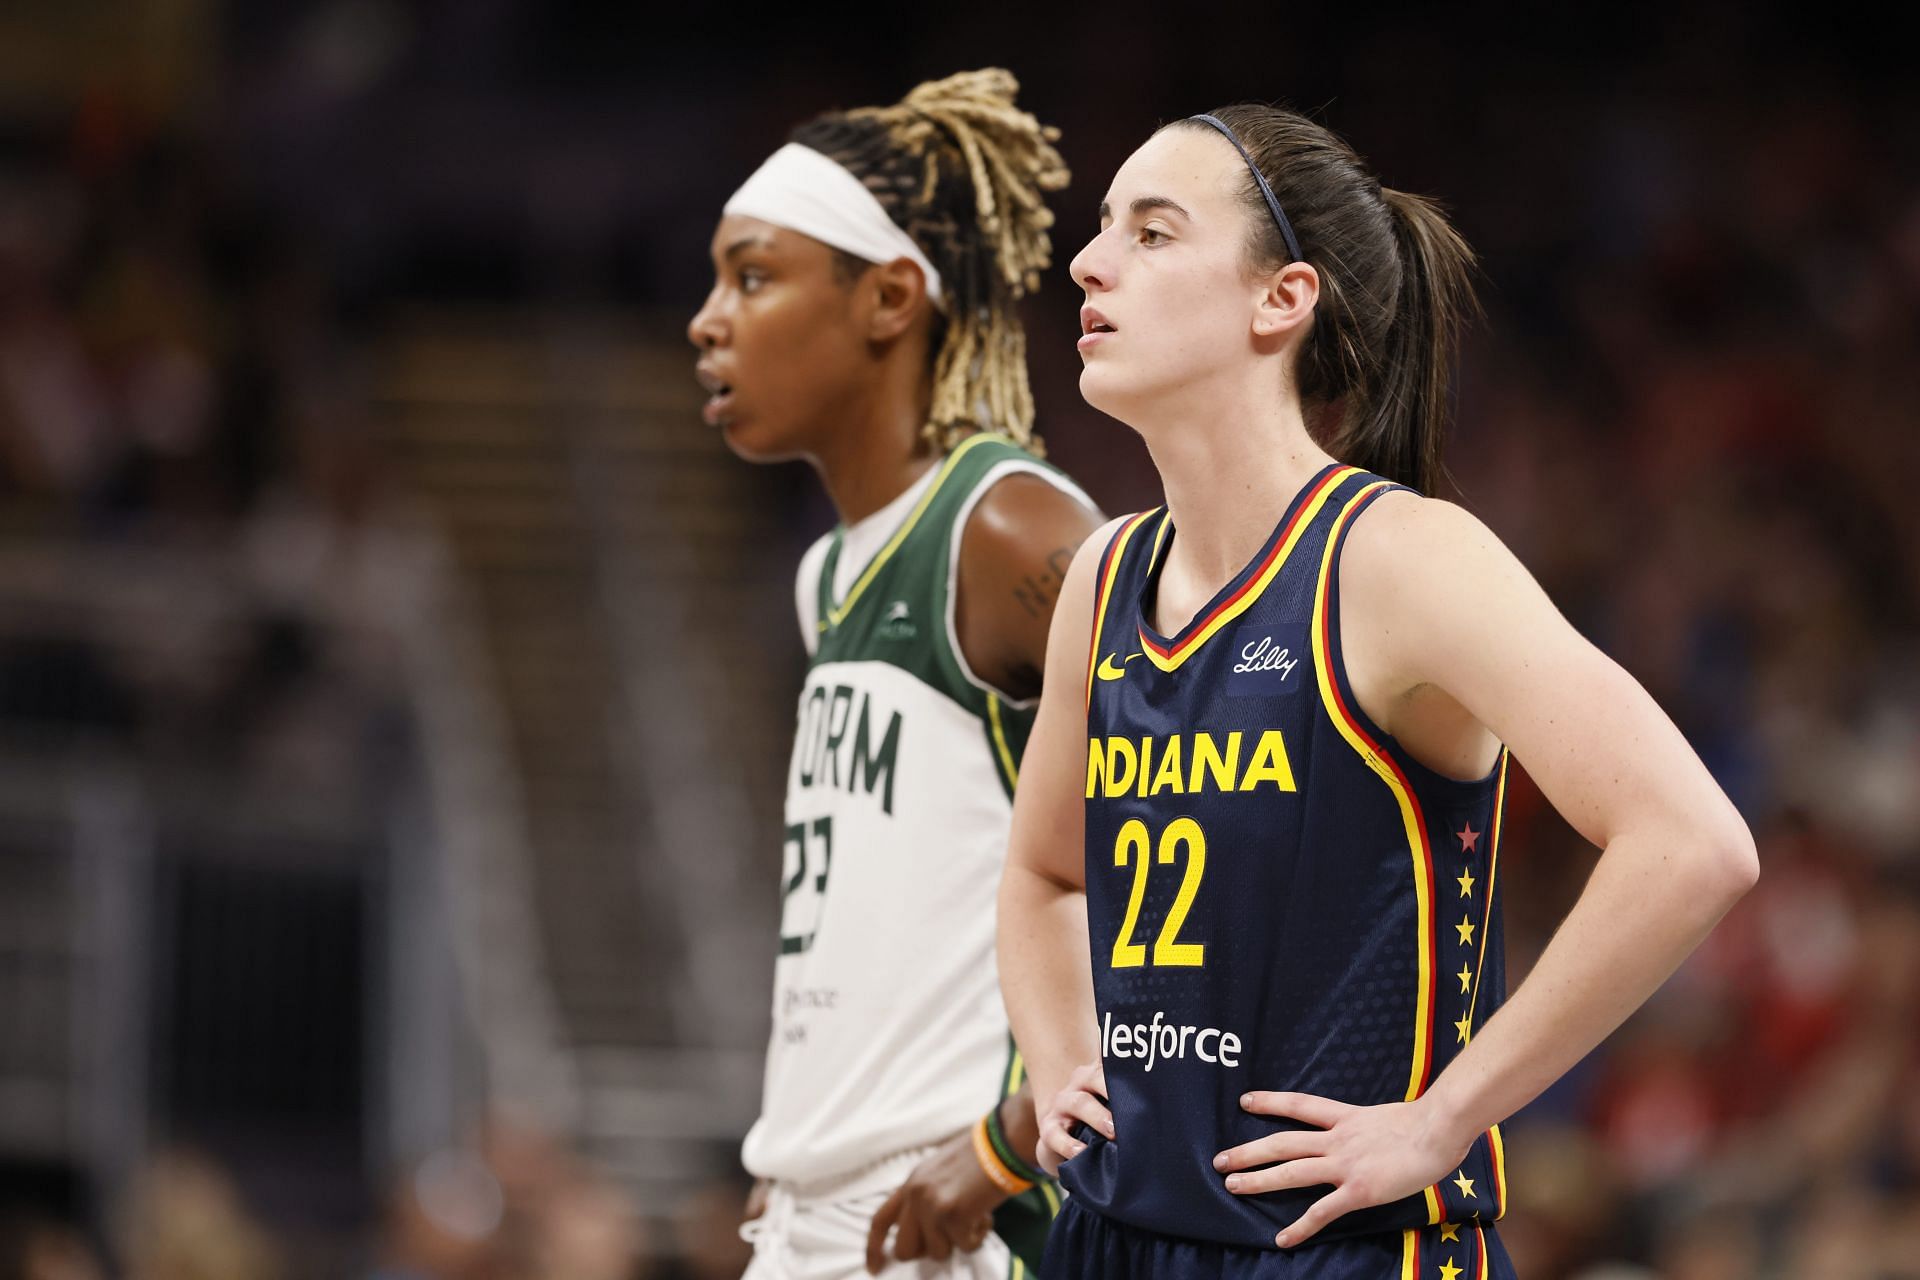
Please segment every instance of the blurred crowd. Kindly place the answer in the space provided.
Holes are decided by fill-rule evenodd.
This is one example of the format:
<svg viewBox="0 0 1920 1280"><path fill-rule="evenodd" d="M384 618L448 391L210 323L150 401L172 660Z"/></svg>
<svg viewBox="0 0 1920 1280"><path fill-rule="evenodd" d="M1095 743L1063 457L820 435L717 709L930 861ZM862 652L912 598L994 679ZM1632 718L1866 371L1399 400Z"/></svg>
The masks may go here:
<svg viewBox="0 0 1920 1280"><path fill-rule="evenodd" d="M101 1248L82 1227L57 1215L14 1208L0 1222L0 1279L13 1280L289 1280L310 1274L376 1280L737 1280L747 1261L737 1224L748 1186L743 1177L721 1177L689 1189L656 1239L616 1185L540 1128L521 1119L496 1116L469 1149L449 1149L427 1156L392 1181L378 1222L364 1248L343 1251L266 1222L248 1203L242 1182L205 1153L183 1148L160 1152L143 1169L110 1231L110 1247Z"/></svg>
<svg viewBox="0 0 1920 1280"><path fill-rule="evenodd" d="M1569 252L1536 253L1492 288L1490 321L1471 345L1454 468L1464 499L1510 542L1576 623L1643 682L1676 720L1748 818L1762 854L1762 881L1658 997L1573 1074L1510 1125L1515 1205L1505 1233L1523 1275L1697 1280L1777 1275L1841 1280L1920 1275L1920 627L1920 508L1907 492L1920 458L1920 184L1884 146L1889 120L1840 95L1747 105L1732 149L1727 114L1681 100L1658 113L1602 102L1583 179L1552 211L1581 223ZM1512 981L1519 981L1584 882L1594 855L1523 779L1512 791L1503 848ZM1511 248L1496 239L1484 248L1497 268Z"/></svg>
<svg viewBox="0 0 1920 1280"><path fill-rule="evenodd" d="M1512 545L1574 622L1640 679L1675 718L1755 829L1762 881L1659 997L1509 1127L1514 1208L1503 1231L1523 1277L1597 1280L1920 1277L1920 507L1906 491L1920 463L1920 198L1914 104L1828 91L1773 100L1689 92L1678 76L1664 85L1576 83L1532 114L1505 115L1497 148L1461 133L1432 162L1486 264L1488 319L1469 339L1451 464L1461 497ZM198 673L117 672L83 634L11 635L0 646L0 717L8 727L83 723L349 790L365 766L368 719L383 702L380 660L340 649L336 620L377 610L403 509L367 416L362 325L290 223L257 211L207 151L91 102L62 124L9 136L0 150L0 531L9 546L186 547L208 552L252 604L240 661L224 653ZM666 1234L637 1218L617 1184L531 1125L498 1119L466 1149L435 1154L393 1179L353 1271L374 1280L600 1280L738 1275L739 1176L691 1186ZM0 1280L276 1280L309 1272L298 1223L264 1221L240 1171L183 1148L153 1158L105 1233L22 1200L0 1224ZM1510 789L1502 869L1512 981L1520 981L1585 881L1595 855L1526 781L1523 760ZM1093 459L1112 430L1076 403L1059 357L1035 354L1042 411L1062 462ZM1496 172L1516 155L1555 157L1522 196ZM1097 495L1137 494L1140 474L1088 468Z"/></svg>
<svg viewBox="0 0 1920 1280"><path fill-rule="evenodd" d="M0 632L0 727L12 735L81 731L126 740L155 757L258 770L320 790L351 793L392 694L392 654L369 645L397 587L405 543L366 429L352 351L342 339L335 299L277 225L225 190L206 149L103 97L56 121L0 134L0 534L13 554L3 571L9 593L33 592L32 552L52 547L93 580L70 583L66 608L11 609ZM144 652L126 653L130 615ZM168 592L167 609L155 610L143 592Z"/></svg>

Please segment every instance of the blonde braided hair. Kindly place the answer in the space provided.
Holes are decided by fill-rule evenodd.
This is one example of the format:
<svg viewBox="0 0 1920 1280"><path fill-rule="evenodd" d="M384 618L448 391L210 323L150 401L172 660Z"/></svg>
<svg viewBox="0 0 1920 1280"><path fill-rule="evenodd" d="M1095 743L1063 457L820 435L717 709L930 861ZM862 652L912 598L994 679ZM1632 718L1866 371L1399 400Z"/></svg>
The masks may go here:
<svg viewBox="0 0 1920 1280"><path fill-rule="evenodd" d="M1060 131L1015 106L1018 81L1005 69L987 68L921 84L895 105L854 109L821 117L795 131L791 140L829 155L863 182L898 226L911 235L942 275L947 305L937 327L931 405L924 433L942 453L977 428L1004 432L1037 453L1042 447L1033 429L1034 405L1026 371L1024 330L1016 308L1050 263L1052 215L1041 194L1064 188L1070 175L1055 146Z"/></svg>

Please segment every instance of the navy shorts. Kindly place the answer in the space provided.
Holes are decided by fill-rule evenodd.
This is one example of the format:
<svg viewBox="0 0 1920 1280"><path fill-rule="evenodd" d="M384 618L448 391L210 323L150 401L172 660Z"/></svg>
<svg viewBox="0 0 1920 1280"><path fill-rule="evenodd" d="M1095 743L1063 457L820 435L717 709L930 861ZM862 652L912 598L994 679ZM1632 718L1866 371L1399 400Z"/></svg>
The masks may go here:
<svg viewBox="0 0 1920 1280"><path fill-rule="evenodd" d="M1416 1232L1361 1236L1323 1241L1316 1239L1294 1250L1256 1249L1166 1236L1122 1224L1082 1207L1069 1196L1051 1231L1041 1272L1046 1280L1401 1280L1410 1274L1420 1280L1517 1280L1512 1264L1494 1229L1470 1224L1428 1227Z"/></svg>

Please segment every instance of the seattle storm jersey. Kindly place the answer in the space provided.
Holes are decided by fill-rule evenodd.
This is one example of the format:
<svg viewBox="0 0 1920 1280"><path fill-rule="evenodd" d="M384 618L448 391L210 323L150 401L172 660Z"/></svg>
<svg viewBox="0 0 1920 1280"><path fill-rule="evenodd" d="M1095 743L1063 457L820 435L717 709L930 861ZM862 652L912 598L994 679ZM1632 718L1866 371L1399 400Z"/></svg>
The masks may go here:
<svg viewBox="0 0 1920 1280"><path fill-rule="evenodd" d="M1132 517L1117 530L1100 563L1087 690L1086 873L1094 984L1103 1064L1118 1139L1078 1128L1090 1145L1062 1168L1062 1182L1083 1206L1150 1232L1272 1250L1274 1237L1329 1187L1234 1197L1210 1163L1217 1152L1300 1123L1246 1113L1237 1101L1246 1090L1302 1091L1360 1105L1417 1099L1502 1001L1504 984L1498 895L1499 821L1507 754L1484 780L1455 782L1420 765L1361 711L1341 665L1338 576L1340 549L1353 521L1392 484L1350 467L1331 465L1300 492L1254 560L1173 637L1149 626L1158 574L1174 534L1165 509ZM1314 1240L1391 1231L1417 1252L1419 1226L1493 1222L1507 1205L1504 1157L1498 1128L1479 1136L1455 1174L1415 1196L1340 1217Z"/></svg>
<svg viewBox="0 0 1920 1280"><path fill-rule="evenodd" d="M962 1132L1020 1080L998 987L994 951L996 899L1011 818L1011 793L1036 703L1010 701L970 671L956 637L954 588L962 533L975 504L997 481L1016 472L1038 475L1085 502L1072 482L1001 435L970 436L945 459L891 535L837 600L833 586L845 530L835 530L809 551L801 566L802 625L813 637L788 777L779 955L761 1115L746 1139L743 1161L755 1175L813 1184Z"/></svg>

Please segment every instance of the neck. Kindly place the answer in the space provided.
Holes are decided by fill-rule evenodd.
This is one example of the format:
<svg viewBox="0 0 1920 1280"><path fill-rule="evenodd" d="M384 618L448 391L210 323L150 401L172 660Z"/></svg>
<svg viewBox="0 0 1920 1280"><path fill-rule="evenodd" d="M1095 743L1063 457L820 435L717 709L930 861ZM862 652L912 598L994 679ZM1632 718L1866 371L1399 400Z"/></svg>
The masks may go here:
<svg viewBox="0 0 1920 1280"><path fill-rule="evenodd" d="M939 460L937 452L921 431L930 408L930 391L921 375L909 381L894 370L885 370L858 396L834 411L809 456L843 524L851 525L878 511L903 492Z"/></svg>
<svg viewBox="0 0 1920 1280"><path fill-rule="evenodd" d="M1296 397L1274 395L1270 387L1261 394L1195 398L1184 394L1172 416L1140 428L1161 478L1178 537L1169 555L1192 577L1217 589L1242 569L1268 537L1288 503L1320 469L1334 460L1309 435Z"/></svg>

